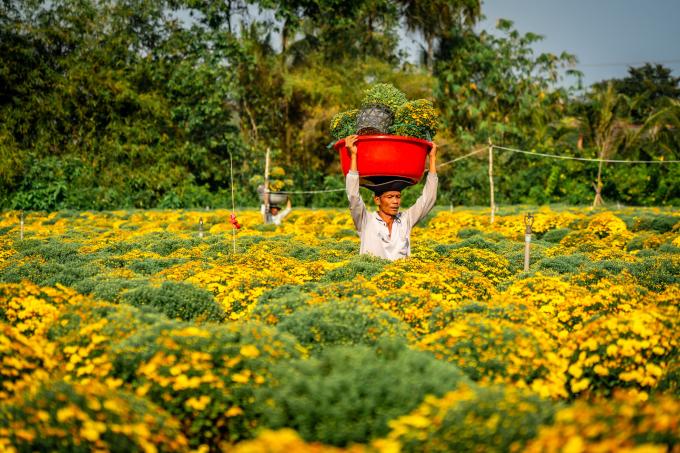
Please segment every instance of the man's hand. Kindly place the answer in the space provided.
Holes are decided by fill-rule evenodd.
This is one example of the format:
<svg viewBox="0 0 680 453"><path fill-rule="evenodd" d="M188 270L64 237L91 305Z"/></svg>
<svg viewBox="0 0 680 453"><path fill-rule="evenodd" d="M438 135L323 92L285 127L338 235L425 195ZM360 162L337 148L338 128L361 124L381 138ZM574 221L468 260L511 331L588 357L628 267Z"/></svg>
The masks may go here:
<svg viewBox="0 0 680 453"><path fill-rule="evenodd" d="M358 135L350 135L345 138L345 143L346 147L350 152L351 155L356 155L357 153L357 149L356 142L358 139Z"/></svg>
<svg viewBox="0 0 680 453"><path fill-rule="evenodd" d="M432 143L432 147L430 151L429 150L429 155L431 159L436 157L437 148L437 144L433 142Z"/></svg>
<svg viewBox="0 0 680 453"><path fill-rule="evenodd" d="M289 210L292 206L291 200L289 197L287 200L287 208L289 208Z"/></svg>
<svg viewBox="0 0 680 453"><path fill-rule="evenodd" d="M345 138L345 147L349 150L350 154L350 171L358 171L358 166L357 162L358 158L358 152L356 144L358 137L357 135L350 135Z"/></svg>
<svg viewBox="0 0 680 453"><path fill-rule="evenodd" d="M436 174L436 161L437 147L436 143L432 142L432 147L429 152L429 173L431 173Z"/></svg>

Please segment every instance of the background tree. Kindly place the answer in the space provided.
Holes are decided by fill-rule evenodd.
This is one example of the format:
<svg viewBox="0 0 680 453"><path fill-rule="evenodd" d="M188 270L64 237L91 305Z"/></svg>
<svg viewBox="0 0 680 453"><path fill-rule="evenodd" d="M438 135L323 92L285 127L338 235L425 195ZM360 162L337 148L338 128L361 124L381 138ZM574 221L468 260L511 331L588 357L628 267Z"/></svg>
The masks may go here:
<svg viewBox="0 0 680 453"><path fill-rule="evenodd" d="M590 95L583 111L580 123L585 134L596 147L599 161L596 180L594 184L595 194L593 204L594 208L603 204L602 194L602 172L605 160L611 158L628 137L630 137L632 124L629 119L630 109L630 99L615 91L612 83L608 83L605 89L595 89Z"/></svg>
<svg viewBox="0 0 680 453"><path fill-rule="evenodd" d="M680 77L673 77L671 69L659 64L653 65L648 63L640 67L629 67L628 71L629 75L622 79L614 79L594 84L593 89L605 89L608 84L612 83L615 91L635 100L635 104L630 112L633 121L640 123L660 108L666 99L680 100Z"/></svg>
<svg viewBox="0 0 680 453"><path fill-rule="evenodd" d="M401 9L408 31L417 32L422 34L426 44L425 53L425 60L429 73L433 75L435 56L435 44L437 40L449 37L454 30L460 32L474 26L481 17L481 0L436 0L432 1L420 0L400 0Z"/></svg>
<svg viewBox="0 0 680 453"><path fill-rule="evenodd" d="M443 41L440 49L435 94L437 102L443 114L443 125L456 142L460 154L487 144L490 138L494 144L524 149L537 149L552 150L555 145L556 132L560 119L566 113L569 92L557 85L561 68L572 62L574 57L566 53L559 56L548 54L534 55L531 46L542 37L531 33L523 35L512 28L512 22L501 20L497 25L498 34L463 32ZM499 154L498 161L501 170L498 174L501 202L507 202L506 198L531 202L548 202L540 183L548 180L552 170L550 166L538 160L511 154ZM450 180L453 203L459 203L466 199L473 199L475 204L484 204L488 195L485 161L470 159L459 164L465 175Z"/></svg>

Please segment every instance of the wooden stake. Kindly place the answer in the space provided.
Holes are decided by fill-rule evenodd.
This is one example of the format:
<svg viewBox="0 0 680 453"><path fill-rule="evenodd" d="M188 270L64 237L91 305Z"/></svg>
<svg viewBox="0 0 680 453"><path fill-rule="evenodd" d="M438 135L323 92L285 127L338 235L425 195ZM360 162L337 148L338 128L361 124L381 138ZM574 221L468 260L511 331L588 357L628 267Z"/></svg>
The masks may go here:
<svg viewBox="0 0 680 453"><path fill-rule="evenodd" d="M203 226L203 221L202 217L200 218L199 219L199 232L198 234L199 238L203 238L204 237Z"/></svg>
<svg viewBox="0 0 680 453"><path fill-rule="evenodd" d="M23 240L24 238L24 214L23 209L20 214L20 240Z"/></svg>
<svg viewBox="0 0 680 453"><path fill-rule="evenodd" d="M526 227L525 232L525 242L524 265L524 271L527 272L529 271L530 257L530 246L532 231L532 225L534 217L530 213L525 215L525 223Z"/></svg>
<svg viewBox="0 0 680 453"><path fill-rule="evenodd" d="M600 206L604 203L601 195L601 191L603 186L602 179L602 172L603 164L602 155L601 153L598 168L597 178L597 182L594 186L595 190L595 197L593 203L593 208Z"/></svg>
<svg viewBox="0 0 680 453"><path fill-rule="evenodd" d="M495 219L495 208L494 193L493 170L493 147L491 139L489 137L489 149L488 147L489 162L488 175L489 173L490 195L490 206L491 210L490 219L490 223L493 224Z"/></svg>
<svg viewBox="0 0 680 453"><path fill-rule="evenodd" d="M235 215L235 204L234 191L233 168L233 161L231 152L229 152L230 160L230 181L231 187L232 209L232 215ZM234 256L236 253L236 232L232 225L232 232L233 252Z"/></svg>
<svg viewBox="0 0 680 453"><path fill-rule="evenodd" d="M270 154L270 148L268 147L266 151L265 160L264 186L264 208L265 206L264 215L264 223L267 223L268 213L269 215L269 205L270 207L269 198L269 176Z"/></svg>

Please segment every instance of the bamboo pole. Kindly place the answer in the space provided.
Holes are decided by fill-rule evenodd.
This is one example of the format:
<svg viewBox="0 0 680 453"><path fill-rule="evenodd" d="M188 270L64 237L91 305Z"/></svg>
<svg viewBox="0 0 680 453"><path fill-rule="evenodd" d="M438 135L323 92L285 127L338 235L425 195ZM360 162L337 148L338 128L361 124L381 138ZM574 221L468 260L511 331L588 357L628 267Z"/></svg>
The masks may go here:
<svg viewBox="0 0 680 453"><path fill-rule="evenodd" d="M263 196L264 200L264 210L263 219L265 224L268 223L267 220L269 213L270 204L269 201L269 177L270 155L270 150L269 146L266 150L265 159L264 187L264 192Z"/></svg>
<svg viewBox="0 0 680 453"><path fill-rule="evenodd" d="M490 137L488 141L489 143L488 153L489 159L489 166L488 170L490 190L490 207L491 211L490 216L490 223L493 224L495 220L495 204L494 193L493 170L493 146Z"/></svg>
<svg viewBox="0 0 680 453"><path fill-rule="evenodd" d="M235 202L234 191L233 168L233 161L231 152L229 153L230 159L230 175L232 207L232 216L235 216ZM234 225L232 225L232 233L233 253L235 256L236 252L236 229Z"/></svg>
<svg viewBox="0 0 680 453"><path fill-rule="evenodd" d="M594 186L596 194L593 203L593 208L600 206L604 203L601 195L602 187L603 187L602 180L603 156L604 153L601 153L600 157L600 161L598 166L597 181Z"/></svg>
<svg viewBox="0 0 680 453"><path fill-rule="evenodd" d="M533 217L531 213L525 214L525 227L526 225L525 234L525 240L524 263L524 271L527 272L529 271L530 259L530 247L532 231Z"/></svg>

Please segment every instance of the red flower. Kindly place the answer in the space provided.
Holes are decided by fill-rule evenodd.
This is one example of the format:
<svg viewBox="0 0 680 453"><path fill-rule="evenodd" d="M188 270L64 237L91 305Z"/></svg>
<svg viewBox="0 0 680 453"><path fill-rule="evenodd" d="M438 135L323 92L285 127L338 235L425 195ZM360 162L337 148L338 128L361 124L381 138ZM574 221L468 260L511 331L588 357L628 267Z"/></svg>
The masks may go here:
<svg viewBox="0 0 680 453"><path fill-rule="evenodd" d="M233 228L238 229L242 228L242 225L238 223L238 221L236 218L235 214L232 213L230 216L230 223L232 224Z"/></svg>

